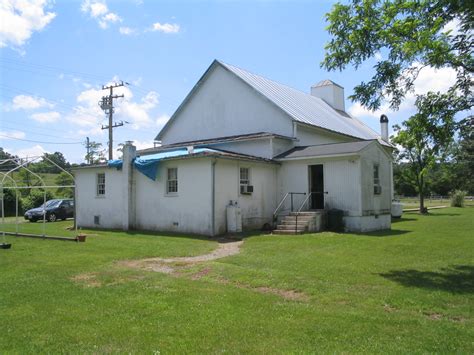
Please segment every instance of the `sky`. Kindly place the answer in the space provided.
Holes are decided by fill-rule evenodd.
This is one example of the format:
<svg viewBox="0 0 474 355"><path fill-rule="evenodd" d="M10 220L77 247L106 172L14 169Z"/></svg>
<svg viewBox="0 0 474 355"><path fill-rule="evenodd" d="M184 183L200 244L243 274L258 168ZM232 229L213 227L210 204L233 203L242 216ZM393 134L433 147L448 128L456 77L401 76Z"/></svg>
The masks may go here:
<svg viewBox="0 0 474 355"><path fill-rule="evenodd" d="M310 86L324 79L331 79L345 88L346 109L379 133L380 129L379 118L382 112L389 116L391 126L406 119L413 113L414 93L410 95L397 112L391 112L385 104L376 112L371 112L347 99L357 84L371 77L374 65L384 54L379 53L356 70L350 67L342 72L327 72L319 66L324 57L324 45L331 39L326 31L325 14L331 10L333 1L211 1L80 0L0 0L0 146L10 153L23 157L40 155L45 152L61 151L70 162L84 163L86 137L107 147L107 131L100 128L108 122L97 103L108 92L101 90L102 85L123 81L129 84L114 91L125 98L116 100L115 122L125 121L125 125L114 129L114 145L133 140L139 149L152 146L154 138L215 58L308 93ZM456 75L451 69L424 68L416 83L415 93L446 89L453 81Z"/></svg>

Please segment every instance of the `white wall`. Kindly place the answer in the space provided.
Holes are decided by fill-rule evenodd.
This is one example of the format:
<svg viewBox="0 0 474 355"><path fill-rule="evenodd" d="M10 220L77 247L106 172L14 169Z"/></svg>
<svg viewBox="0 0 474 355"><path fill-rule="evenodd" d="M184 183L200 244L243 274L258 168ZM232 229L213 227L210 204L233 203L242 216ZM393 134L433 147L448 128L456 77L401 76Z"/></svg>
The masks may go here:
<svg viewBox="0 0 474 355"><path fill-rule="evenodd" d="M220 66L216 66L205 81L168 127L161 139L163 144L168 144L192 140L269 131L283 135L292 136L292 121L284 112L277 108L266 99L238 78Z"/></svg>
<svg viewBox="0 0 474 355"><path fill-rule="evenodd" d="M391 179L391 161L384 152L380 146L376 144L372 144L361 153L362 161L361 171L362 181L362 214L366 216L382 214L390 214L392 194L391 190L392 186ZM378 163L379 167L379 173L380 183L382 187L382 193L379 195L374 194L373 165Z"/></svg>
<svg viewBox="0 0 474 355"><path fill-rule="evenodd" d="M124 211L124 201L122 172L115 169L103 167L105 168L97 168L79 169L74 171L76 187L76 216L78 227L85 227L106 228L121 229L123 218L125 218ZM96 196L97 182L97 173L105 173L106 186L105 189L105 196ZM94 216L100 216L100 225L94 224Z"/></svg>
<svg viewBox="0 0 474 355"><path fill-rule="evenodd" d="M226 208L230 200L237 201L242 210L242 220L244 229L259 229L266 223L271 223L273 211L276 207L276 201L277 173L278 165L266 163L257 163L234 160L228 160L218 159L215 166L216 182L216 192L215 196L216 216L216 233L221 234L226 232ZM240 195L240 183L239 179L240 167L246 167L250 168L250 184L254 186L254 192L250 195Z"/></svg>
<svg viewBox="0 0 474 355"><path fill-rule="evenodd" d="M233 152L238 153L261 157L269 159L273 158L273 152L271 142L271 138L252 140L222 143L209 146L211 148L219 149Z"/></svg>
<svg viewBox="0 0 474 355"><path fill-rule="evenodd" d="M344 158L322 159L309 159L289 161L283 161L278 175L279 195L278 200L280 201L287 192L309 192L309 166L323 164L324 184L324 191L328 192L325 196L325 208L335 208L343 210L349 215L360 215L361 204L360 193L360 163L358 157L346 157ZM294 207L298 208L307 196L298 196L294 195ZM289 197L284 205L284 209L288 211L291 209Z"/></svg>
<svg viewBox="0 0 474 355"><path fill-rule="evenodd" d="M166 161L158 165L158 175L155 182L136 170L134 176L136 180L136 228L140 229L211 235L211 158L196 158ZM174 196L166 195L166 185L167 171L169 167L178 169L178 193Z"/></svg>
<svg viewBox="0 0 474 355"><path fill-rule="evenodd" d="M297 146L304 146L324 144L335 143L341 143L355 141L357 140L355 139L341 135L335 134L316 128L311 127L304 125L297 125L297 136L298 140L296 143Z"/></svg>

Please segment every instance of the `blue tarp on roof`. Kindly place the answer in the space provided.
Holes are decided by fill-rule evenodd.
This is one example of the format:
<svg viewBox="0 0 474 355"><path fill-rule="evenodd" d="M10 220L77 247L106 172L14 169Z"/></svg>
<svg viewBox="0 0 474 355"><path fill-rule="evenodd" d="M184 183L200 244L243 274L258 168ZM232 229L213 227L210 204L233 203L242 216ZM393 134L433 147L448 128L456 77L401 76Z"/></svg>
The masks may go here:
<svg viewBox="0 0 474 355"><path fill-rule="evenodd" d="M113 167L119 170L121 169L123 164L122 160L118 159L114 160L109 160L107 163L108 167Z"/></svg>
<svg viewBox="0 0 474 355"><path fill-rule="evenodd" d="M180 157L189 155L187 149L178 149L180 150L167 151L135 158L134 163L135 168L146 176L153 180L156 180L157 172L157 168L159 161L167 158ZM122 160L111 160L107 163L109 167L116 167L117 169L121 168L122 164ZM207 152L217 152L216 150L205 148L195 148L192 154Z"/></svg>

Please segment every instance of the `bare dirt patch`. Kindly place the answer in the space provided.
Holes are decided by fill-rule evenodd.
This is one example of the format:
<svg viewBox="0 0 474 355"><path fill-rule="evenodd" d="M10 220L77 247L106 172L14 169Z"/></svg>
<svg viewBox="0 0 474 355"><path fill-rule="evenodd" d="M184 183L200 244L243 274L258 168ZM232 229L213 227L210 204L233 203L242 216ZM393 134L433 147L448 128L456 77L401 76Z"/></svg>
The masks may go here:
<svg viewBox="0 0 474 355"><path fill-rule="evenodd" d="M151 258L139 260L131 260L119 261L119 265L131 268L157 272L168 274L175 277L184 277L193 280L199 280L206 276L211 274L212 270L209 266L192 274L182 272L199 263L215 260L238 254L243 241L225 241L220 243L217 249L207 254L191 257L157 258ZM268 287L256 287L249 285L240 283L236 283L226 279L213 277L214 281L224 284L226 284L264 294L274 294L287 300L296 301L309 301L309 296L301 292Z"/></svg>
<svg viewBox="0 0 474 355"><path fill-rule="evenodd" d="M288 290L266 287L259 287L255 288L250 288L260 293L277 295L287 300L298 301L309 301L309 296L301 292L300 292L293 290Z"/></svg>
<svg viewBox="0 0 474 355"><path fill-rule="evenodd" d="M84 274L79 274L71 278L71 280L77 283L81 284L85 287L101 287L102 283L98 280L97 279L97 274L95 273L82 273Z"/></svg>
<svg viewBox="0 0 474 355"><path fill-rule="evenodd" d="M211 261L240 253L240 247L244 241L233 241L231 242L224 242L219 244L218 248L210 253L191 257L158 258L151 258L139 260L132 260L120 261L119 264L120 265L132 268L158 272L169 274L172 274L176 272L181 268L202 262Z"/></svg>

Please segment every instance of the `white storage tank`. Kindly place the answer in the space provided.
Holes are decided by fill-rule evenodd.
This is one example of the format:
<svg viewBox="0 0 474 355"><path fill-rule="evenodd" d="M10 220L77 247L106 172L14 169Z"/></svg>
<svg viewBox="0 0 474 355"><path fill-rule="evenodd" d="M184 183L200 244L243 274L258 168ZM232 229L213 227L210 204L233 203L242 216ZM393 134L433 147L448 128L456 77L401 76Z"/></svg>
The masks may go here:
<svg viewBox="0 0 474 355"><path fill-rule="evenodd" d="M403 204L399 201L394 200L393 202L392 200L391 211L391 216L394 218L401 218L403 211Z"/></svg>
<svg viewBox="0 0 474 355"><path fill-rule="evenodd" d="M235 233L242 232L242 219L241 210L236 201L230 201L226 208L227 222L227 232L230 233Z"/></svg>

